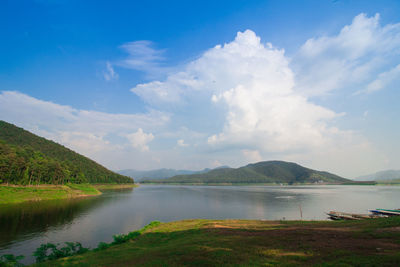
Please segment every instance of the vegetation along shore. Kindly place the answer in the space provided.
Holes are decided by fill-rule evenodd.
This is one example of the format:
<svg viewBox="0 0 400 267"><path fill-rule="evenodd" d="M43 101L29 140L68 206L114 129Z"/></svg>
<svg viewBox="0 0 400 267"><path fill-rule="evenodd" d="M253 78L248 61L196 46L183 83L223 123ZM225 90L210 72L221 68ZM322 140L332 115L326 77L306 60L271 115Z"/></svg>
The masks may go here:
<svg viewBox="0 0 400 267"><path fill-rule="evenodd" d="M4 185L0 185L0 204L14 204L29 201L51 200L62 199L85 197L100 195L102 190L119 189L132 188L138 186L134 184L75 184L53 185L35 185L31 186L15 185Z"/></svg>
<svg viewBox="0 0 400 267"><path fill-rule="evenodd" d="M28 201L49 200L93 196L101 194L101 190L125 188L131 188L135 186L132 178L112 172L94 161L75 152L59 144L33 134L23 129L3 121L0 121L0 204L18 203Z"/></svg>
<svg viewBox="0 0 400 267"><path fill-rule="evenodd" d="M272 265L287 266L396 266L400 261L400 217L391 217L387 218L336 222L324 221L271 221L249 220L188 220L166 223L154 222L142 229L123 235L115 235L112 244L100 243L96 249L89 250L79 247L80 244L68 244L72 249L68 250L67 257L57 259L56 254L63 256L59 249L51 244L42 245L36 252L37 266L192 266L268 266ZM45 251L47 256L42 257Z"/></svg>

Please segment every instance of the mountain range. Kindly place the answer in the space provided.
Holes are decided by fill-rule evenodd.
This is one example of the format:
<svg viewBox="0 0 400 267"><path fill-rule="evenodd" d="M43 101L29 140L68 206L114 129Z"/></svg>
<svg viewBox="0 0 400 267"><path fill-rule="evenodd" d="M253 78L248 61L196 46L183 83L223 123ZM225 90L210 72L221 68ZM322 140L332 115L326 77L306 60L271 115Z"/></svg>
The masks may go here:
<svg viewBox="0 0 400 267"><path fill-rule="evenodd" d="M354 180L363 181L382 181L399 180L400 178L400 170L383 170L385 171L380 171L373 174L366 175L358 177Z"/></svg>
<svg viewBox="0 0 400 267"><path fill-rule="evenodd" d="M141 171L129 169L119 171L120 175L111 171L90 159L79 154L59 144L33 134L23 129L4 121L0 121L0 183L23 184L42 184L85 183L133 183L133 178L144 183L148 182L159 183L172 183L203 184L214 183L218 184L227 183L237 184L242 183L278 183L291 184L314 183L343 183L351 181L336 175L322 171L313 170L294 163L281 161L267 161L251 164L238 168L231 168L227 166L223 166L213 169L204 169L199 171L166 169L160 169L148 171ZM387 178L399 178L400 171L392 171L381 176Z"/></svg>
<svg viewBox="0 0 400 267"><path fill-rule="evenodd" d="M163 169L147 170L142 170L128 169L116 171L121 174L128 176L132 178L136 181L149 180L160 179L164 179L179 175L185 175L196 174L205 173L210 171L213 169L207 168L198 171L188 170L181 170L162 168ZM228 166L227 166L221 166L214 169L229 168Z"/></svg>
<svg viewBox="0 0 400 267"><path fill-rule="evenodd" d="M226 168L214 169L207 172L201 173L178 175L165 179L154 179L142 180L142 183L175 183L198 184L217 184L230 183L234 184L245 183L277 183L292 184L315 183L342 183L349 182L349 180L328 172L313 170L294 163L282 161L265 161L247 165L239 168Z"/></svg>

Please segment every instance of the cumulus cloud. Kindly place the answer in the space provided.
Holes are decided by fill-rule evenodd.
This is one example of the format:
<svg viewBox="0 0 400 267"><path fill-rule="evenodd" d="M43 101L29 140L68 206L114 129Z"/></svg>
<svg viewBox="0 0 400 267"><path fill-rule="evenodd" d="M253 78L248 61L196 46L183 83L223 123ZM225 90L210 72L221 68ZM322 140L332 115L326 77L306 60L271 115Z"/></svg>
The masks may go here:
<svg viewBox="0 0 400 267"><path fill-rule="evenodd" d="M139 131L126 135L132 146L141 150L142 151L148 151L149 149L150 148L146 145L154 139L154 135L151 133L148 134L144 133L142 129L140 128L137 130Z"/></svg>
<svg viewBox="0 0 400 267"><path fill-rule="evenodd" d="M243 155L247 158L249 162L258 162L262 160L262 156L260 154L258 150L249 150L243 149L245 150L242 150Z"/></svg>
<svg viewBox="0 0 400 267"><path fill-rule="evenodd" d="M369 19L364 13L354 18L352 24L344 27L337 36L309 39L291 61L283 49L279 49L268 43L262 43L260 38L251 30L239 32L233 41L222 45L218 45L206 51L197 58L164 79L136 85L131 91L138 95L152 108L171 111L181 124L195 126L204 124L202 131L209 135L203 142L199 142L203 148L207 147L210 151L230 153L241 157L243 163L250 160L289 159L301 154L303 163L319 155L318 151L325 151L327 155L340 156L340 151L354 155L358 148L362 147L363 153L376 153L365 138L350 130L344 130L335 126L335 119L347 115L343 112L336 112L313 101L311 97L319 96L341 88L349 81L354 84L363 81L365 85L372 76L366 75L379 71L377 65L386 67L392 64L390 54L396 55L397 31L398 25L379 26L379 14ZM367 160L362 154L353 160L364 164ZM343 170L342 165L337 164L336 168ZM187 117L177 116L183 112ZM379 41L387 45L382 47ZM331 161L325 158L325 162Z"/></svg>
<svg viewBox="0 0 400 267"><path fill-rule="evenodd" d="M103 72L103 76L106 81L117 80L118 80L119 76L118 75L115 71L113 67L110 62L106 62L106 70Z"/></svg>
<svg viewBox="0 0 400 267"><path fill-rule="evenodd" d="M293 90L294 84L293 74L283 50L276 49L270 44L263 44L258 36L253 32L249 30L237 34L235 40L222 46L218 45L207 51L195 61L191 62L182 70L170 76L164 81L155 81L145 84L140 84L131 90L143 98L149 105L160 108L173 103L175 108L185 102L184 108L201 100L203 115L208 114L210 106L222 106L223 119L220 123L220 133L210 135L207 141L209 145L232 146L245 149L254 148L259 148L265 151L287 151L322 146L336 136L346 134L333 127L328 127L327 122L337 116L335 112L312 103L306 98Z"/></svg>
<svg viewBox="0 0 400 267"><path fill-rule="evenodd" d="M169 115L161 112L152 110L147 113L141 114L112 114L101 112L75 109L69 106L56 104L48 101L40 100L18 92L9 91L5 91L0 94L0 119L10 122L45 137L60 143L80 153L93 158L106 159L108 154L112 151L117 152L123 150L126 143L141 150L149 150L146 144L154 138L153 134L145 134L143 129L149 131L160 130L169 120ZM114 159L110 158L108 160L112 161Z"/></svg>
<svg viewBox="0 0 400 267"><path fill-rule="evenodd" d="M189 145L185 143L183 139L179 139L178 141L177 139L177 145L181 147L186 147Z"/></svg>
<svg viewBox="0 0 400 267"><path fill-rule="evenodd" d="M351 24L343 27L338 35L328 36L324 36L307 40L293 59L292 66L296 74L296 85L297 89L308 96L316 96L326 94L339 89L347 89L354 93L355 91L364 90L363 86L385 69L386 72L397 65L400 59L400 23L381 26L379 22L380 17L378 13L374 17L369 17L365 14L360 14L354 18ZM375 91L380 86L378 81L365 90L369 92Z"/></svg>
<svg viewBox="0 0 400 267"><path fill-rule="evenodd" d="M110 141L104 139L102 135L97 135L94 133L85 132L67 131L53 133L42 130L41 135L46 136L54 140L56 140L63 144L67 145L68 147L72 147L80 151L89 152L90 150L90 154L95 153L103 152L111 147ZM40 133L41 130L37 129Z"/></svg>
<svg viewBox="0 0 400 267"><path fill-rule="evenodd" d="M139 96L150 110L143 114L112 114L78 109L33 98L17 92L4 92L0 94L0 117L41 135L62 143L88 156L101 157L104 162L113 161L136 162L122 167L146 168L172 167L201 168L208 167L215 160L234 167L253 161L276 159L291 160L316 168L336 171L340 174L351 173L354 168L368 172L365 168L373 168L385 161L364 137L356 131L344 130L335 125L338 119L347 116L344 112L323 106L319 97L326 97L341 89L346 89L350 92L370 93L383 90L398 80L400 69L400 24L379 25L379 14L372 17L361 14L335 35L311 38L289 59L284 50L264 42L251 30L239 32L233 41L213 47L185 65L172 68L164 68L164 50L156 50L150 41L131 42L120 46L129 56L118 65L156 76L162 72L163 79L153 79L146 83L137 84L130 90ZM107 73L109 78L117 75L109 63ZM186 149L174 149L177 145Z"/></svg>

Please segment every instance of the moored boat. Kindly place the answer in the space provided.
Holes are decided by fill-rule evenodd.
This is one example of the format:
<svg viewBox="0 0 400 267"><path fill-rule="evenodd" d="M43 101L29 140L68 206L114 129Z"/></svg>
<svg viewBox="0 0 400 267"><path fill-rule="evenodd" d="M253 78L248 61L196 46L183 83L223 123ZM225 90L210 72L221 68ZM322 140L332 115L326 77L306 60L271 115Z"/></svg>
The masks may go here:
<svg viewBox="0 0 400 267"><path fill-rule="evenodd" d="M400 210L398 209L376 209L374 210L370 210L372 213L377 214L385 215L390 216L400 216Z"/></svg>
<svg viewBox="0 0 400 267"><path fill-rule="evenodd" d="M325 213L328 215L330 219L335 220L358 220L375 218L387 217L381 214L358 214L342 212L330 211L329 213Z"/></svg>

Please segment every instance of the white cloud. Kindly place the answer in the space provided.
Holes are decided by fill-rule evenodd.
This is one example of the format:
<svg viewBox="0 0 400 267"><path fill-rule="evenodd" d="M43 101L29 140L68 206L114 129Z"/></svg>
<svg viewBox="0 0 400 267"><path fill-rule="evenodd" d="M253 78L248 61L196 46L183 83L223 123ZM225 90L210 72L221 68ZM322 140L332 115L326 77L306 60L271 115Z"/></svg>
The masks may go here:
<svg viewBox="0 0 400 267"><path fill-rule="evenodd" d="M396 81L400 80L400 64L388 71L382 73L377 76L379 77L367 85L367 88L364 90L360 92L362 93L370 93L381 90L395 81Z"/></svg>
<svg viewBox="0 0 400 267"><path fill-rule="evenodd" d="M360 14L354 18L351 24L343 27L339 34L334 36L325 36L317 38L311 38L303 45L292 61L292 66L296 74L296 89L309 96L316 96L326 94L332 91L344 88L353 92L361 89L383 69L387 71L397 65L400 59L400 23L381 26L379 23L379 13L373 17L369 17L365 14ZM372 84L367 91L371 92L380 86L378 81L376 84Z"/></svg>
<svg viewBox="0 0 400 267"><path fill-rule="evenodd" d="M101 112L75 109L71 107L37 99L21 93L10 91L5 91L0 94L0 119L17 125L35 133L60 143L76 151L99 161L108 166L118 166L118 155L114 159L111 155L124 154L122 150L126 149L125 144L130 144L142 150L146 150L146 143L153 139L154 135L144 133L142 129L148 131L161 130L169 121L169 115L161 112L152 110L147 113L141 114L113 114Z"/></svg>
<svg viewBox="0 0 400 267"><path fill-rule="evenodd" d="M354 134L347 142L336 145L327 146L322 149L312 151L306 154L300 153L283 154L279 159L298 163L304 166L318 170L328 171L344 177L352 179L363 174L371 173L387 168L388 159L383 152L377 149L362 136Z"/></svg>
<svg viewBox="0 0 400 267"><path fill-rule="evenodd" d="M142 41L127 42L119 47L127 53L128 53L128 57L118 63L123 67L141 71L145 72L152 77L165 73L169 69L163 65L164 57L165 50L159 50L155 48L153 42L146 40L140 40Z"/></svg>
<svg viewBox="0 0 400 267"><path fill-rule="evenodd" d="M108 148L112 146L109 141L103 139L103 136L97 135L93 133L83 132L67 131L62 132L58 132L55 137L55 135L47 132L42 132L42 135L52 137L51 139L59 140L59 142L68 146L68 147L72 147L76 148L80 151L90 151L90 153L95 153L104 152L104 150L108 150Z"/></svg>
<svg viewBox="0 0 400 267"><path fill-rule="evenodd" d="M132 146L141 150L142 151L148 151L149 149L148 145L146 145L154 139L154 135L151 133L147 134L140 128L139 127L138 131L127 135L126 136L129 140Z"/></svg>
<svg viewBox="0 0 400 267"><path fill-rule="evenodd" d="M186 147L189 145L185 143L183 139L179 139L178 141L177 139L177 145L181 147Z"/></svg>
<svg viewBox="0 0 400 267"><path fill-rule="evenodd" d="M223 164L218 160L213 160L215 161L211 162L211 168L215 168L223 166Z"/></svg>
<svg viewBox="0 0 400 267"><path fill-rule="evenodd" d="M209 135L203 142L197 141L203 148L208 147L208 153L214 150L226 158L230 155L242 156L241 162L246 163L250 160L264 160L280 158L290 158L300 154L305 162L322 156L317 151L324 151L328 154L340 157L340 151L356 151L362 144L363 153L353 160L360 166L368 162L365 151L374 151L362 136L351 131L340 129L334 125L335 118L346 116L344 112L339 113L311 101L310 96L320 95L340 87L343 81L350 78L341 68L351 71L352 78L359 80L366 79L365 73L375 68L374 63L378 62L379 55L359 64L354 64L364 55L375 52L376 47L364 44L374 40L370 35L380 33L382 41L390 29L396 30L396 26L379 27L378 16L369 19L363 14L354 19L352 25L345 27L338 36L318 39L310 39L303 47L295 59L297 66L303 66L306 70L295 72L284 51L276 48L268 43L264 44L256 34L250 30L238 33L234 41L213 48L206 51L196 59L162 80L156 80L135 86L131 91L138 95L150 106L156 109L167 110L174 114L174 118L191 129L199 129L198 125L205 125L201 129ZM299 75L310 75L317 70L314 83L299 80ZM338 164L329 170L342 170L342 165ZM338 51L329 59L329 55L334 47ZM326 58L328 61L327 65L317 65ZM338 68L340 73L331 73L333 67ZM382 48L380 55L389 50ZM328 162L332 159L324 158L323 162ZM341 76L331 79L332 75ZM206 122L213 127L206 127ZM311 91L305 89L306 84ZM341 62L337 67L336 62Z"/></svg>
<svg viewBox="0 0 400 267"><path fill-rule="evenodd" d="M293 90L294 83L293 74L289 66L283 50L276 49L269 44L263 45L253 31L248 30L243 33L239 32L235 40L222 46L219 45L207 51L195 61L191 62L182 70L170 76L164 81L155 81L145 84L140 84L131 90L137 94L149 104L157 108L164 108L169 105L173 105L175 109L180 106L184 108L194 105L202 111L204 116L209 113L211 107L222 106L223 119L220 123L221 133L212 135L208 139L208 143L213 145L232 146L245 149L254 148L259 148L265 151L287 151L321 146L336 136L347 134L327 125L329 120L337 116L335 112L314 104ZM218 120L218 115L209 118ZM189 120L197 120L194 116ZM200 100L202 105L196 105Z"/></svg>
<svg viewBox="0 0 400 267"><path fill-rule="evenodd" d="M245 150L242 150L243 155L248 159L249 163L254 162L258 162L262 160L262 158L258 150L249 150L243 149Z"/></svg>
<svg viewBox="0 0 400 267"><path fill-rule="evenodd" d="M106 70L103 72L103 76L106 81L117 80L118 80L119 76L118 75L115 71L113 67L110 62L106 62Z"/></svg>
<svg viewBox="0 0 400 267"><path fill-rule="evenodd" d="M260 38L250 30L239 32L233 41L209 49L187 64L173 68L164 68L164 51L155 49L150 41L130 42L120 47L128 53L128 58L119 62L120 66L142 71L149 75L166 77L137 85L130 90L139 96L149 107L149 112L142 114L115 114L77 109L37 99L15 92L3 92L0 96L0 118L16 124L66 145L77 151L116 168L151 168L170 167L201 168L208 167L215 160L234 167L253 161L275 159L292 160L314 168L329 170L341 174L351 173L355 169L367 172L366 168L379 168L385 160L359 132L341 129L335 124L339 117L344 119L348 116L340 110L336 111L322 105L321 96L326 97L342 89L348 89L350 93L382 90L394 83L399 75L400 49L400 24L380 25L378 15L371 17L361 14L337 34L309 39L293 57L289 58L283 49L279 49L268 43L262 43ZM109 63L108 78L117 75ZM186 147L185 149L172 149L177 146Z"/></svg>

